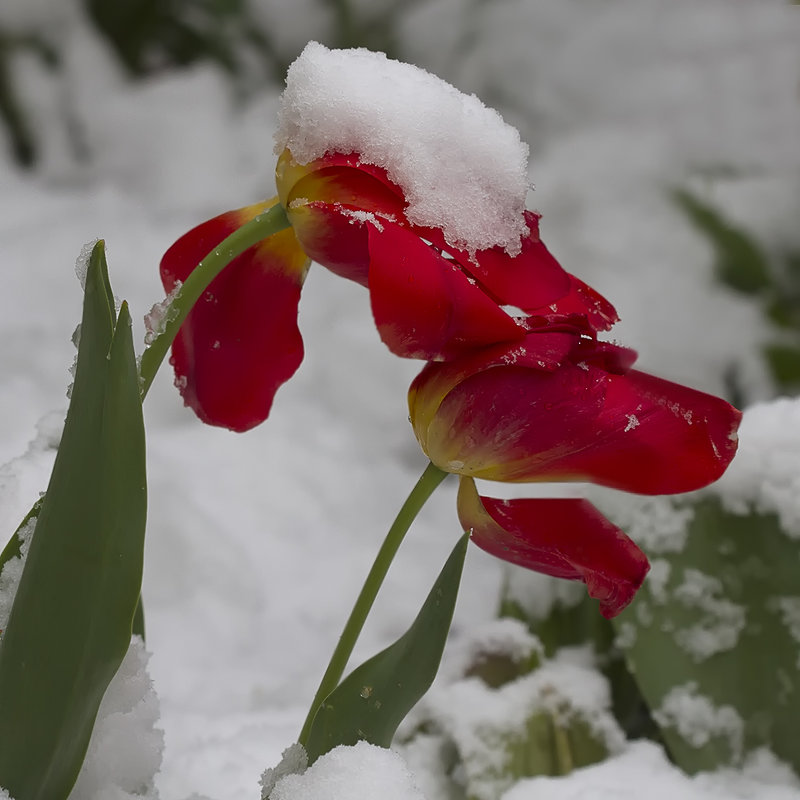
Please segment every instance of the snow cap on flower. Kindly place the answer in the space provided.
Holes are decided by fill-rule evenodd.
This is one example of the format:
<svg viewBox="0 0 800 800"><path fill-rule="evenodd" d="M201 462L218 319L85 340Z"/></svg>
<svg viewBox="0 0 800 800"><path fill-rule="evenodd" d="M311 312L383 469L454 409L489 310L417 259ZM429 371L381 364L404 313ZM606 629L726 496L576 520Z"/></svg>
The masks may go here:
<svg viewBox="0 0 800 800"><path fill-rule="evenodd" d="M473 479L461 476L458 497L458 515L463 528L470 531L472 540L481 549L505 561L554 577L585 582L590 597L599 600L601 613L607 618L613 618L628 605L641 585L649 569L647 557L625 533L606 518L586 500L578 498L527 498L503 500L479 496Z"/></svg>
<svg viewBox="0 0 800 800"><path fill-rule="evenodd" d="M441 229L448 244L471 252L498 246L515 256L520 250L520 238L528 232L523 214L528 186L527 168L528 148L515 129L473 95L465 95L446 82L417 67L365 49L333 50L311 41L289 69L280 109L275 151L278 155L288 148L297 164L306 164L330 153L357 153L362 162L383 168L389 179L401 188L407 201L406 217L412 225Z"/></svg>

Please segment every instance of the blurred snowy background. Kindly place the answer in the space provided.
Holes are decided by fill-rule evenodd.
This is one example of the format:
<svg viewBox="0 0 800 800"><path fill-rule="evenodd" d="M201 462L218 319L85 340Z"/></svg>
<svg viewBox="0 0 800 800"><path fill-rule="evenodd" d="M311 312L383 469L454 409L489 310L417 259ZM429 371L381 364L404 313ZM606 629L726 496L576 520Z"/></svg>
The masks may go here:
<svg viewBox="0 0 800 800"><path fill-rule="evenodd" d="M0 463L19 458L38 435L27 458L0 470L0 518L8 536L45 484L74 352L70 337L80 315L81 292L72 267L86 241L106 239L113 290L130 303L143 341L142 317L163 295L156 268L161 253L183 232L204 218L274 194L272 140L275 106L285 68L311 38L334 47L366 46L425 67L499 109L531 146L531 206L542 212L542 237L564 266L608 295L623 317L613 335L639 350L642 368L746 404L794 389L800 375L800 9L781 0L119 0L3 0L0 4L0 262L5 283L0 296ZM406 420L405 391L419 365L393 359L377 340L364 291L315 268L304 289L300 318L308 355L298 375L279 393L269 422L245 437L203 427L183 408L165 369L147 400L150 505L144 593L152 673L167 742L158 786L165 799L200 794L218 800L257 796L257 777L296 736L309 700L379 540L424 463ZM404 631L458 534L452 487L445 487L426 509L395 564L357 654L362 659ZM453 635L493 616L501 567L479 552L470 552Z"/></svg>

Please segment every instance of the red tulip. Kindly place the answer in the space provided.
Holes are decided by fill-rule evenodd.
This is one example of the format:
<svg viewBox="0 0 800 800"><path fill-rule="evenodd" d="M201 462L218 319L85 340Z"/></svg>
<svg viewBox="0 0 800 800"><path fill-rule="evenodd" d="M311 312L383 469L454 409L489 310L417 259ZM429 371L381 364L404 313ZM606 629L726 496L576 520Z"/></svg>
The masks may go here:
<svg viewBox="0 0 800 800"><path fill-rule="evenodd" d="M411 225L405 216L406 199L381 168L361 163L356 155L330 155L306 165L298 165L286 150L276 166L279 198L293 227L246 251L229 265L209 287L206 300L191 311L173 348L173 362L184 399L205 422L242 431L261 423L268 415L276 389L293 374L302 359L302 343L296 322L299 294L307 268L307 255L339 275L367 286L378 332L393 354L437 361L457 358L474 349L502 342L523 342L526 326L503 309L507 304L529 311L560 302L575 303L576 281L561 268L538 237L538 215L525 211L526 234L520 242L520 251L514 258L498 248L469 253L447 244L443 231ZM200 260L234 230L271 205L261 204L223 214L192 229L174 244L162 259L161 274L167 291L186 278Z"/></svg>
<svg viewBox="0 0 800 800"><path fill-rule="evenodd" d="M569 312L564 315L529 319L532 328L523 343L490 347L447 363L429 363L412 384L409 395L410 417L418 440L431 461L441 469L472 478L517 482L585 481L634 493L667 494L695 490L719 478L735 455L740 412L719 398L630 369L636 354L615 345L594 341L590 314ZM624 535L585 501L536 499L505 502L482 498L462 485L461 519L479 545L502 558L553 575L584 579L607 617L619 612L629 601L646 573L646 559ZM595 312L604 304L592 304Z"/></svg>
<svg viewBox="0 0 800 800"><path fill-rule="evenodd" d="M589 595L599 601L601 613L608 618L613 617L628 605L643 581L649 568L647 558L634 542L587 501L579 498L529 498L504 501L478 495L473 479L462 476L458 496L458 515L463 528L471 531L471 540L488 553L511 563L555 577L582 581L586 584Z"/></svg>

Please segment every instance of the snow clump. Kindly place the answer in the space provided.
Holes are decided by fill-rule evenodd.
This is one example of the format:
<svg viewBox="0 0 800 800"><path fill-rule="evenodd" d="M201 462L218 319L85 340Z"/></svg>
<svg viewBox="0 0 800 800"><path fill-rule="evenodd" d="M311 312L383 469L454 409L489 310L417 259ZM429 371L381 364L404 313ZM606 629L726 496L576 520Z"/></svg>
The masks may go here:
<svg viewBox="0 0 800 800"><path fill-rule="evenodd" d="M379 797L383 800L426 800L401 757L395 752L362 741L353 746L339 746L322 756L301 775L291 774L280 779L270 794L271 800L374 800Z"/></svg>
<svg viewBox="0 0 800 800"><path fill-rule="evenodd" d="M483 104L475 95L465 95L448 83L418 67L387 58L385 54L362 49L333 50L311 41L289 69L279 111L275 150L278 155L287 147L297 163L306 164L328 153L358 154L362 162L383 168L390 179L401 188L408 203L405 215L412 224L441 229L450 245L473 251L499 246L515 256L521 249L520 237L528 233L523 214L529 184L527 170L529 150L516 129L504 122L499 113Z"/></svg>

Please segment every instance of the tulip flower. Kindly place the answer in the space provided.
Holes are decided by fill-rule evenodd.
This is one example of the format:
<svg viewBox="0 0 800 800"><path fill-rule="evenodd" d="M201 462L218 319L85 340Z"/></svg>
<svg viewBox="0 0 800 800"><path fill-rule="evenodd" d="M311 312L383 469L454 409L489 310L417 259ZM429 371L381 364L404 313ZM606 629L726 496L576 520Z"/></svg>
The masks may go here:
<svg viewBox="0 0 800 800"><path fill-rule="evenodd" d="M292 231L263 233L278 238L246 249L208 286L204 301L190 312L172 351L177 383L186 402L204 421L243 432L267 417L277 388L295 372L304 354L296 320L299 294L310 260L367 288L376 326L383 343L397 356L437 361L458 358L476 348L525 340L526 325L506 311L507 306L529 313L575 294L575 284L539 239L539 214L526 210L528 149L515 130L481 102L420 69L365 50L330 50L312 41L290 68L278 115L276 181L279 206ZM160 267L167 292L186 280L201 259L236 231L248 230L271 203L259 203L220 215L187 232L166 252Z"/></svg>
<svg viewBox="0 0 800 800"><path fill-rule="evenodd" d="M512 305L526 310L555 302L570 289L570 278L539 239L538 214L522 212L527 232L521 239L520 252L513 257L499 247L469 253L448 243L441 229L410 224L405 214L407 202L401 189L388 178L385 169L362 163L357 155L329 154L301 167L286 149L279 158L276 174L280 198L302 247L314 261L368 288L375 321L383 342L398 356L431 360L449 359L478 346L523 339L524 330L501 306Z"/></svg>
<svg viewBox="0 0 800 800"><path fill-rule="evenodd" d="M700 488L719 478L735 455L740 412L719 398L631 369L635 352L594 339L594 325L604 326L611 313L598 294L586 304L588 287L578 287L563 305L571 312L529 317L530 330L523 343L505 344L483 349L447 363L429 363L412 384L409 395L410 417L418 440L431 461L442 470L462 475L458 505L460 520L478 546L503 559L552 576L583 580L607 617L615 616L629 602L648 571L647 561L636 545L588 502L579 498L496 500L478 495L473 478L512 482L587 482L640 494L672 494ZM573 312L581 295L591 314Z"/></svg>
<svg viewBox="0 0 800 800"><path fill-rule="evenodd" d="M330 155L304 166L298 165L286 150L277 164L279 197L292 226L242 253L210 284L204 300L190 312L173 347L172 361L183 400L206 422L243 432L267 418L276 389L293 375L303 357L303 344L297 325L298 302L310 258L343 277L367 287L380 338L397 356L444 361L499 342L522 342L527 328L503 308L508 304L526 310L548 305L573 294L575 280L562 269L539 238L537 213L523 212L526 233L515 257L497 247L471 253L448 244L441 230L411 225L404 215L404 196L380 168L360 163L356 155ZM203 256L218 246L224 238L277 202L273 200L222 214L192 229L168 249L161 262L161 278L168 293L188 276Z"/></svg>

